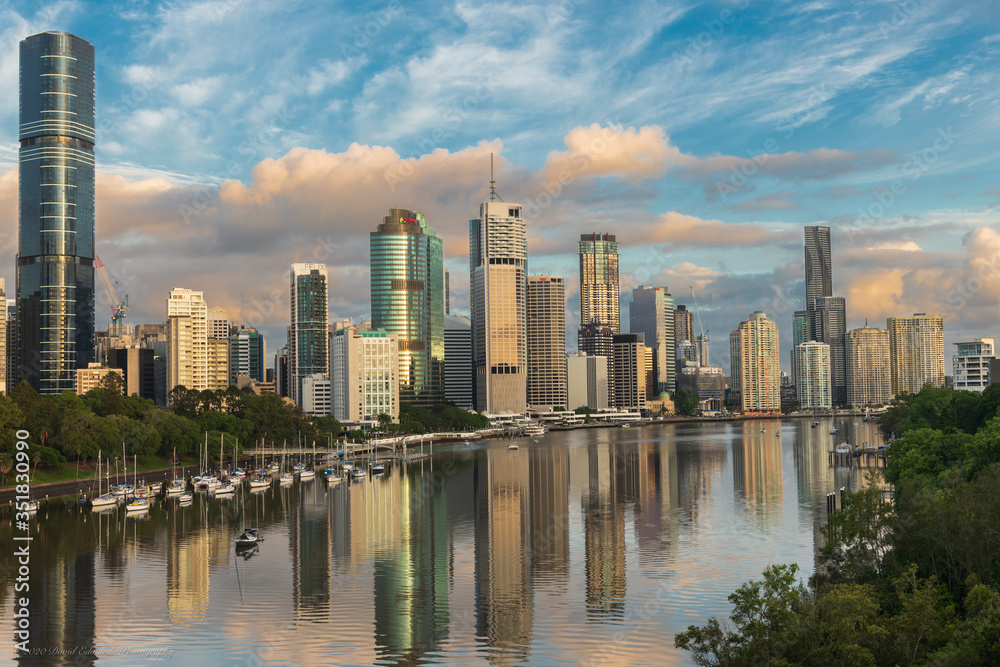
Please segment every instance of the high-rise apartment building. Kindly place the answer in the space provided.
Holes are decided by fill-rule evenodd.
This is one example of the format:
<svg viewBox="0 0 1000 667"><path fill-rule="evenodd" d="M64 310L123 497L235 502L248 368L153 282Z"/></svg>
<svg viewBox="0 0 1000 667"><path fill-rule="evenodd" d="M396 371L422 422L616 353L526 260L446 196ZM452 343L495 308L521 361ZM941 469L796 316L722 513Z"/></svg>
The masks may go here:
<svg viewBox="0 0 1000 667"><path fill-rule="evenodd" d="M240 326L229 338L230 359L229 368L229 384L236 385L239 376L245 376L258 383L266 382L266 341L264 336L253 327Z"/></svg>
<svg viewBox="0 0 1000 667"><path fill-rule="evenodd" d="M384 331L362 330L352 325L336 332L331 338L331 363L329 371L331 386L333 416L340 421L355 422L366 420L376 420L380 414L386 414L394 421L398 421L400 400L399 363L399 351L396 337Z"/></svg>
<svg viewBox="0 0 1000 667"><path fill-rule="evenodd" d="M301 378L319 373L326 374L329 368L329 341L327 328L328 316L328 277L326 264L295 263L290 266L290 323L287 346L289 397L297 404L301 404Z"/></svg>
<svg viewBox="0 0 1000 667"><path fill-rule="evenodd" d="M332 413L332 382L326 374L319 373L302 378L302 408L305 415L312 417L324 416Z"/></svg>
<svg viewBox="0 0 1000 667"><path fill-rule="evenodd" d="M474 388L476 411L494 414L523 414L526 410L527 361L526 356L526 225L521 204L490 201L481 204L479 219L470 220L470 281L475 380Z"/></svg>
<svg viewBox="0 0 1000 667"><path fill-rule="evenodd" d="M805 409L827 409L832 407L830 374L831 370L830 345L813 341L808 341L800 344L795 348L795 361L796 375L794 379L797 399L801 407Z"/></svg>
<svg viewBox="0 0 1000 667"><path fill-rule="evenodd" d="M644 333L645 342L652 350L655 388L657 393L666 392L673 393L676 389L676 379L677 365L675 361L676 353L674 324L675 320L675 312L673 306L673 298L667 287L652 287L645 284L633 289L630 311L630 333Z"/></svg>
<svg viewBox="0 0 1000 667"><path fill-rule="evenodd" d="M446 314L444 324L445 354L445 400L463 409L473 409L473 380L471 320L466 317Z"/></svg>
<svg viewBox="0 0 1000 667"><path fill-rule="evenodd" d="M445 272L443 261L443 242L429 226L423 215L412 210L393 208L374 232L370 232L371 268L370 274L372 319L372 329L382 329L398 339L400 368L400 401L430 407L444 401L444 354Z"/></svg>
<svg viewBox="0 0 1000 667"><path fill-rule="evenodd" d="M796 350L799 344L812 340L812 336L809 311L795 311L793 316L792 325L792 332L791 369L791 378L796 378Z"/></svg>
<svg viewBox="0 0 1000 667"><path fill-rule="evenodd" d="M870 407L886 405L892 400L889 335L887 330L869 327L867 323L864 327L848 331L845 335L845 362L847 378L847 404L852 407Z"/></svg>
<svg viewBox="0 0 1000 667"><path fill-rule="evenodd" d="M208 389L215 391L226 390L230 384L230 353L229 330L230 323L228 312L223 308L216 306L208 308L207 319Z"/></svg>
<svg viewBox="0 0 1000 667"><path fill-rule="evenodd" d="M180 288L173 288L170 293L167 303L167 377L166 390L168 394L175 386L182 385L188 389L202 391L208 389L208 368L207 307L203 292Z"/></svg>
<svg viewBox="0 0 1000 667"><path fill-rule="evenodd" d="M603 233L581 234L579 245L581 312L581 323L589 323L593 321L608 325L616 335L620 333L618 244L615 235Z"/></svg>
<svg viewBox="0 0 1000 667"><path fill-rule="evenodd" d="M957 347L956 353L953 357L953 382L952 387L956 390L982 392L991 384L990 361L996 358L995 349L995 339L991 337L984 337L956 343Z"/></svg>
<svg viewBox="0 0 1000 667"><path fill-rule="evenodd" d="M686 305L681 304L677 306L673 313L674 319L674 336L677 344L686 340L694 343L696 339L695 337L693 313L687 310Z"/></svg>
<svg viewBox="0 0 1000 667"><path fill-rule="evenodd" d="M738 366L734 370L734 378L738 376L738 388L740 394L742 410L752 412L774 412L780 410L780 365L778 331L776 324L761 311L756 311L731 334L731 349L735 348Z"/></svg>
<svg viewBox="0 0 1000 667"><path fill-rule="evenodd" d="M926 383L938 387L944 386L943 318L939 315L928 315L924 313L918 313L911 317L889 317L887 323L890 349L891 385L892 396L897 396L904 392L914 394L919 392Z"/></svg>
<svg viewBox="0 0 1000 667"><path fill-rule="evenodd" d="M831 357L831 395L834 405L845 405L847 400L844 337L846 330L846 306L844 297L828 296L808 300L808 311L811 340L829 345Z"/></svg>
<svg viewBox="0 0 1000 667"><path fill-rule="evenodd" d="M17 341L16 318L16 307L10 308L7 313L6 320L0 326L4 326L6 334L6 347L5 351L6 359L6 375L5 380L8 396L15 388L19 380L17 372Z"/></svg>
<svg viewBox="0 0 1000 667"><path fill-rule="evenodd" d="M613 348L614 388L615 396L614 405L617 409L636 411L645 409L647 398L646 365L644 335L640 333L630 333L626 334L615 334L613 338Z"/></svg>
<svg viewBox="0 0 1000 667"><path fill-rule="evenodd" d="M832 296L832 269L830 235L830 228L823 226L806 226L804 231L805 241L805 265L806 299L807 303L812 299Z"/></svg>
<svg viewBox="0 0 1000 667"><path fill-rule="evenodd" d="M108 367L119 369L125 381L126 386L125 393L129 396L136 394L143 398L156 401L155 351L150 348L142 348L130 347L128 348L116 348L108 350Z"/></svg>
<svg viewBox="0 0 1000 667"><path fill-rule="evenodd" d="M564 277L548 275L544 276L527 276L527 336L528 358L527 381L527 405L534 408L567 408L565 315L566 310Z"/></svg>
<svg viewBox="0 0 1000 667"><path fill-rule="evenodd" d="M27 37L20 44L19 179L19 228L17 266L17 314L18 376L44 395L76 390L76 368L86 369L93 359L94 339L95 111L94 48L90 43L68 33L48 32Z"/></svg>

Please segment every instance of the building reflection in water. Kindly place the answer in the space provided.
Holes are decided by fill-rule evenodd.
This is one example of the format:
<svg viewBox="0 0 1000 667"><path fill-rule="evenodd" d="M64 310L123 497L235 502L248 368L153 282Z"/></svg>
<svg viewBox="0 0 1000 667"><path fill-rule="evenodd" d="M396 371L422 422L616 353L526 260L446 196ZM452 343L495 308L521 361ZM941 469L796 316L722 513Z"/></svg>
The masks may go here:
<svg viewBox="0 0 1000 667"><path fill-rule="evenodd" d="M92 551L60 559L48 568L32 568L30 576L30 647L47 649L45 654L18 654L17 661L19 665L80 665L93 664L97 659L88 649L95 645L96 621L95 556Z"/></svg>
<svg viewBox="0 0 1000 667"><path fill-rule="evenodd" d="M566 447L539 446L529 448L520 455L529 459L531 538L531 571L534 588L552 583L564 590L569 578L569 459Z"/></svg>
<svg viewBox="0 0 1000 667"><path fill-rule="evenodd" d="M624 612L626 585L625 522L623 498L629 497L634 491L634 474L627 464L634 454L603 442L588 445L588 484L581 494L584 523L586 598L587 616L596 620L621 620Z"/></svg>
<svg viewBox="0 0 1000 667"><path fill-rule="evenodd" d="M748 421L741 424L742 432L732 445L733 478L737 501L742 497L746 514L757 522L760 527L766 527L774 523L779 516L783 490L782 449L781 439L775 435L774 430L780 427L779 422L766 422L771 428L762 432L761 421Z"/></svg>
<svg viewBox="0 0 1000 667"><path fill-rule="evenodd" d="M531 526L528 482L530 477L528 452L512 451L491 447L484 455L476 460L474 478L476 525L475 545L476 617L476 638L490 648L488 659L497 664L522 663L527 660L533 620L530 570Z"/></svg>
<svg viewBox="0 0 1000 667"><path fill-rule="evenodd" d="M331 537L326 504L309 497L322 493L321 480L297 485L291 492L298 491L302 496L294 507L289 529L289 547L291 552L292 568L293 607L296 620L324 623L329 619L331 596Z"/></svg>
<svg viewBox="0 0 1000 667"><path fill-rule="evenodd" d="M437 652L442 642L447 639L449 623L449 593L452 559L448 522L448 507L446 486L435 483L437 479L428 463L426 475L418 476L395 469L391 474L374 485L390 491L390 497L381 499L399 510L383 517L396 523L391 530L400 536L393 549L378 552L373 560L374 576L374 635L377 653L381 659L400 664L418 664L424 662L424 656Z"/></svg>

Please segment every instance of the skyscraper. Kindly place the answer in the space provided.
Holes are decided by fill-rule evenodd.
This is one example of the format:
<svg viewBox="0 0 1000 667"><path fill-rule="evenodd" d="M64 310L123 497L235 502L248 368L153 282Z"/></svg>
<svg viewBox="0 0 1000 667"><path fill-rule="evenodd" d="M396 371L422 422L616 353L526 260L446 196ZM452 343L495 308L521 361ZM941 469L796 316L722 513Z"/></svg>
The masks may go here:
<svg viewBox="0 0 1000 667"><path fill-rule="evenodd" d="M743 410L753 412L772 412L780 410L780 368L778 330L776 324L761 311L755 311L747 321L741 322L737 330L731 336L731 348L734 342L738 347L738 382Z"/></svg>
<svg viewBox="0 0 1000 667"><path fill-rule="evenodd" d="M586 324L594 321L610 326L614 334L620 333L618 248L615 234L582 234L579 243L581 314L581 323Z"/></svg>
<svg viewBox="0 0 1000 667"><path fill-rule="evenodd" d="M829 297L833 295L832 286L832 271L830 237L830 228L823 226L805 226L805 263L806 301L823 297Z"/></svg>
<svg viewBox="0 0 1000 667"><path fill-rule="evenodd" d="M848 331L845 335L845 362L847 377L847 404L853 407L880 406L889 403L893 397L891 390L890 350L888 330L868 327L867 323L863 328Z"/></svg>
<svg viewBox="0 0 1000 667"><path fill-rule="evenodd" d="M166 389L167 393L180 384L188 389L202 391L208 389L208 369L207 307L203 292L180 288L173 288L170 293L167 303L167 378Z"/></svg>
<svg viewBox="0 0 1000 667"><path fill-rule="evenodd" d="M20 44L19 181L19 248L17 260L17 338L19 379L26 380L41 393L55 394L75 389L77 367L86 369L93 358L94 336L94 291L95 105L94 48L90 43L67 33L47 32L26 38Z"/></svg>
<svg viewBox="0 0 1000 667"><path fill-rule="evenodd" d="M830 367L830 346L825 344L812 341L802 343L795 348L795 366L796 370L795 383L797 398L802 408L811 409L823 409L832 407L831 398Z"/></svg>
<svg viewBox="0 0 1000 667"><path fill-rule="evenodd" d="M844 337L846 330L846 306L844 297L828 296L808 300L808 315L810 327L810 340L830 345L831 369L830 375L831 385L831 397L834 405L845 405L847 400Z"/></svg>
<svg viewBox="0 0 1000 667"><path fill-rule="evenodd" d="M563 276L527 276L527 334L528 358L527 381L527 405L537 408L567 408L567 394L565 352L565 290Z"/></svg>
<svg viewBox="0 0 1000 667"><path fill-rule="evenodd" d="M234 332L229 339L230 352L229 371L229 385L236 385L239 376L246 376L259 383L266 381L266 341L264 336L254 328L250 327L240 326L239 330Z"/></svg>
<svg viewBox="0 0 1000 667"><path fill-rule="evenodd" d="M582 326L578 331L578 348L579 352L605 360L607 366L605 374L607 381L607 398L609 406L614 406L615 402L614 334L610 325L591 322Z"/></svg>
<svg viewBox="0 0 1000 667"><path fill-rule="evenodd" d="M397 338L400 367L398 375L400 401L430 407L444 401L444 331L445 295L443 255L443 242L429 226L422 214L410 210L393 208L376 230L370 233L372 328L384 330Z"/></svg>
<svg viewBox="0 0 1000 667"><path fill-rule="evenodd" d="M630 333L644 333L645 342L653 351L653 367L657 393L664 392L672 393L676 390L675 335L675 314L672 295L666 287L652 287L645 284L633 289L632 298L629 315L630 321Z"/></svg>
<svg viewBox="0 0 1000 667"><path fill-rule="evenodd" d="M526 408L526 226L520 204L491 201L481 203L480 218L470 220L470 280L475 379L475 403L477 411L495 414L524 413Z"/></svg>
<svg viewBox="0 0 1000 667"><path fill-rule="evenodd" d="M643 333L629 333L627 334L614 334L613 339L614 395L615 395L614 406L620 410L638 411L646 408L647 394L645 344Z"/></svg>
<svg viewBox="0 0 1000 667"><path fill-rule="evenodd" d="M891 389L893 397L905 392L912 394L918 393L926 383L938 387L944 386L943 318L939 315L928 315L924 313L918 313L911 317L891 317L887 319L890 350L891 380Z"/></svg>
<svg viewBox="0 0 1000 667"><path fill-rule="evenodd" d="M301 404L301 378L319 373L326 375L329 371L329 343L327 327L328 317L328 276L325 264L295 263L290 266L290 323L288 338L289 397L297 404Z"/></svg>
<svg viewBox="0 0 1000 667"><path fill-rule="evenodd" d="M445 315L444 328L445 352L445 400L463 409L473 409L473 380L471 320L465 316Z"/></svg>
<svg viewBox="0 0 1000 667"><path fill-rule="evenodd" d="M685 305L681 304L674 311L674 334L676 343L687 340L694 344L695 340L693 313L687 310Z"/></svg>

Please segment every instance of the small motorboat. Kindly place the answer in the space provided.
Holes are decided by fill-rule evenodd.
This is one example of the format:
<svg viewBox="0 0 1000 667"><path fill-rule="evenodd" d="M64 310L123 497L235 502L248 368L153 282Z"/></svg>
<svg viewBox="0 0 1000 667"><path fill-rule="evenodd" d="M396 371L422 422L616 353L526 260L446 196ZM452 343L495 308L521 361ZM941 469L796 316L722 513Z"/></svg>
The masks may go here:
<svg viewBox="0 0 1000 667"><path fill-rule="evenodd" d="M518 450L519 448L517 444L518 443L512 443L507 446L508 451L509 450Z"/></svg>
<svg viewBox="0 0 1000 667"><path fill-rule="evenodd" d="M183 492L178 498L180 505L190 505L193 501L193 494L189 492Z"/></svg>
<svg viewBox="0 0 1000 667"><path fill-rule="evenodd" d="M135 489L132 485L124 484L113 486L112 491L117 497L122 498L128 498L134 496Z"/></svg>
<svg viewBox="0 0 1000 667"><path fill-rule="evenodd" d="M37 500L28 500L19 506L20 511L26 512L30 514L37 512L39 508L39 504Z"/></svg>
<svg viewBox="0 0 1000 667"><path fill-rule="evenodd" d="M231 495L235 493L236 488L234 484L230 482L225 482L220 485L215 491L215 496L220 496Z"/></svg>
<svg viewBox="0 0 1000 667"><path fill-rule="evenodd" d="M258 475L249 479L249 484L251 491L264 489L270 486L270 479L265 475Z"/></svg>
<svg viewBox="0 0 1000 667"><path fill-rule="evenodd" d="M843 455L850 454L852 450L850 445L846 443L839 443L834 449L834 453L839 455Z"/></svg>
<svg viewBox="0 0 1000 667"><path fill-rule="evenodd" d="M294 473L283 473L279 479L279 484L282 486L287 486L291 485L294 481Z"/></svg>
<svg viewBox="0 0 1000 667"><path fill-rule="evenodd" d="M385 463L374 463L371 468L371 474L383 474L385 471Z"/></svg>
<svg viewBox="0 0 1000 667"><path fill-rule="evenodd" d="M838 433L838 429L833 427L830 430L830 434L836 434Z"/></svg>
<svg viewBox="0 0 1000 667"><path fill-rule="evenodd" d="M312 481L315 477L315 470L306 468L308 469L302 469L299 474L300 481Z"/></svg>
<svg viewBox="0 0 1000 667"><path fill-rule="evenodd" d="M256 529L252 528L245 528L241 534L235 538L235 544L237 549L254 547L263 541L263 537L259 535Z"/></svg>
<svg viewBox="0 0 1000 667"><path fill-rule="evenodd" d="M776 431L775 436L779 438L781 437L781 431L779 430L780 431Z"/></svg>
<svg viewBox="0 0 1000 667"><path fill-rule="evenodd" d="M166 492L166 496L174 496L182 494L186 489L186 481L182 478L174 478L167 487Z"/></svg>
<svg viewBox="0 0 1000 667"><path fill-rule="evenodd" d="M352 479L357 480L361 480L365 478L368 474L362 469L353 469L350 474Z"/></svg>

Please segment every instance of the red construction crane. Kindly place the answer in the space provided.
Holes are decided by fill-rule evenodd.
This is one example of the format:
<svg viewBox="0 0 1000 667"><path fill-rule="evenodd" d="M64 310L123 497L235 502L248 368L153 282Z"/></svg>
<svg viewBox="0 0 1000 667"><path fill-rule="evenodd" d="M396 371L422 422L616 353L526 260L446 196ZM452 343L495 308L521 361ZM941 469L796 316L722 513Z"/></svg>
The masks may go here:
<svg viewBox="0 0 1000 667"><path fill-rule="evenodd" d="M111 330L110 335L113 337L118 337L122 335L123 321L128 310L128 297L126 293L124 301L120 300L117 294L111 278L105 266L98 256L95 255L95 265L111 309Z"/></svg>

